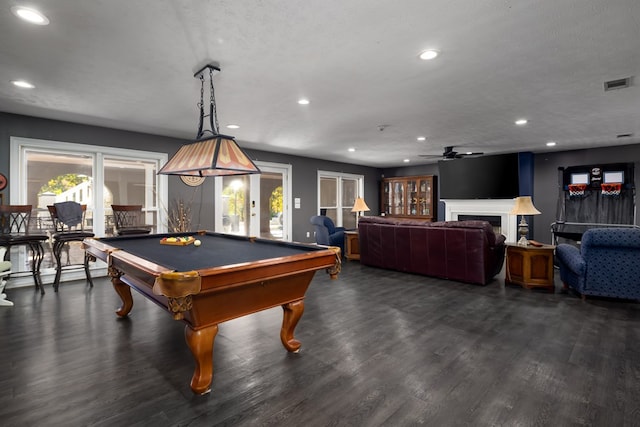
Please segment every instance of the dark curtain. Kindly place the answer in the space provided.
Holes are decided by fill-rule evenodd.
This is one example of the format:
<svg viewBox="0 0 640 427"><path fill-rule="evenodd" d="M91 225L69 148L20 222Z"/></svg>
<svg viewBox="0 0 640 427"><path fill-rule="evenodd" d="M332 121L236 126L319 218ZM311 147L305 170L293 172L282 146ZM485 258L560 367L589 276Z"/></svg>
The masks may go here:
<svg viewBox="0 0 640 427"><path fill-rule="evenodd" d="M564 243L564 240L578 240L587 229L602 226L593 224L611 225L624 224L630 225L634 224L635 203L635 188L623 188L620 195L614 196L603 195L600 190L586 189L584 196L571 196L568 190L560 190L556 222L553 227L554 233L558 239L557 243ZM578 224L564 224L566 223L580 223Z"/></svg>

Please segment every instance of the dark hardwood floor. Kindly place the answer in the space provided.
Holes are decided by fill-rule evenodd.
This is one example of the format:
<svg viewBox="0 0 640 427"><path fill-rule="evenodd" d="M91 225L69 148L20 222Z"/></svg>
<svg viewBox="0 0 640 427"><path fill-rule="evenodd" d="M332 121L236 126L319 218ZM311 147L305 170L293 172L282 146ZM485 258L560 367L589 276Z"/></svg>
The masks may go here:
<svg viewBox="0 0 640 427"><path fill-rule="evenodd" d="M0 426L245 426L262 425L287 426L459 426L640 426L640 303L590 298L585 303L574 295L504 287L503 276L483 287L364 267L356 262L347 262L338 281L330 281L325 272L318 272L307 294L305 312L295 332L303 345L300 354L286 353L278 336L283 312L277 308L222 324L215 343L213 389L207 396L193 396L188 385L195 365L183 338L183 324L134 292L135 307L128 319L117 319L113 311L120 303L107 278L97 279L92 290L82 281L61 284L58 295L48 286L44 297L32 288L11 289L7 292L15 307L0 307Z"/></svg>

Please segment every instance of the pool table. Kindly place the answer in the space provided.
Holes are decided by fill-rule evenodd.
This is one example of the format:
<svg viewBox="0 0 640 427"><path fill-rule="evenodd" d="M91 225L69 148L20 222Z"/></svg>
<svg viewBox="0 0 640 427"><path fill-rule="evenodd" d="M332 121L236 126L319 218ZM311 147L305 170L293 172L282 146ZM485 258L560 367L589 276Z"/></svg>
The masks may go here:
<svg viewBox="0 0 640 427"><path fill-rule="evenodd" d="M277 306L282 306L284 313L280 336L286 351L297 352L301 345L294 337L295 326L303 314L305 293L316 271L324 269L335 279L340 271L340 252L337 248L276 241L200 231L196 233L161 234L85 239L83 245L86 252L106 262L113 285L123 304L116 312L119 317L127 316L133 305L131 290L133 288L169 312L174 319L185 322L185 339L195 359L195 368L190 387L197 395L210 392L213 373L213 346L219 323ZM192 236L202 244L161 244L162 238Z"/></svg>

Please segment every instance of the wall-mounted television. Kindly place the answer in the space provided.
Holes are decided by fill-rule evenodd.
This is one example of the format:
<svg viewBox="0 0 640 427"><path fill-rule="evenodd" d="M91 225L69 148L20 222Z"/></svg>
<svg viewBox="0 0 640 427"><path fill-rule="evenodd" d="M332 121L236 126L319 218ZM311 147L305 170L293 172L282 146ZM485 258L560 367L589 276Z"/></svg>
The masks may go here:
<svg viewBox="0 0 640 427"><path fill-rule="evenodd" d="M510 154L460 158L462 159L443 160L438 162L439 171L440 199L506 199L519 197L519 163L518 152Z"/></svg>

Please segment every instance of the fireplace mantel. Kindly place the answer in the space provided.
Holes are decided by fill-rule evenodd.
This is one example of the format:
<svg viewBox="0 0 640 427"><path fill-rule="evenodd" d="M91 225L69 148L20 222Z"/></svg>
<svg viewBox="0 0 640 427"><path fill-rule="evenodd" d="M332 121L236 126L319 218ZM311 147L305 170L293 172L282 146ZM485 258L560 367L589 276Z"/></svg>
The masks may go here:
<svg viewBox="0 0 640 427"><path fill-rule="evenodd" d="M501 219L501 229L506 238L506 242L515 242L518 240L517 227L517 216L508 214L514 206L515 199L474 199L464 200L444 199L445 207L445 220L449 221L453 220L457 220L459 215L474 215L499 216Z"/></svg>

